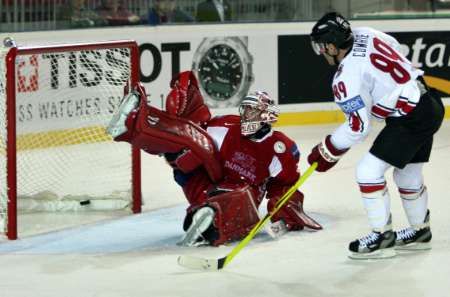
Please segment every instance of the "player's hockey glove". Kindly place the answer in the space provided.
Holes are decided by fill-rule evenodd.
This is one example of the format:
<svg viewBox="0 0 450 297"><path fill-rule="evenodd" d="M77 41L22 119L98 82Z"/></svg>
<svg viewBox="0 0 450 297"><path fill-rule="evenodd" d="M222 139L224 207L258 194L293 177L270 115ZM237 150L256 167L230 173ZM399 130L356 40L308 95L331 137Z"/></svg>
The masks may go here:
<svg viewBox="0 0 450 297"><path fill-rule="evenodd" d="M335 166L344 153L346 153L349 149L340 150L335 147L334 146L331 141L331 135L328 135L324 140L313 148L307 159L309 164L316 162L319 163L315 171L323 172L327 171L334 166Z"/></svg>

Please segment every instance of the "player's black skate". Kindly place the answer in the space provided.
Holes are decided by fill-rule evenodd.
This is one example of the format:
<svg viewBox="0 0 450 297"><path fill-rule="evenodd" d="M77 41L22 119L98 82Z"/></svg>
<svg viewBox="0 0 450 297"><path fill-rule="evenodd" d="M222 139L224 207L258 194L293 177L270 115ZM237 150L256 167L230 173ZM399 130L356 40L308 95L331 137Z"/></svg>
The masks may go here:
<svg viewBox="0 0 450 297"><path fill-rule="evenodd" d="M423 224L417 229L410 227L400 230L396 232L397 240L396 238L395 249L398 250L424 250L431 249L431 245L430 242L432 238L431 230L429 225L430 215L429 209L428 210Z"/></svg>
<svg viewBox="0 0 450 297"><path fill-rule="evenodd" d="M125 123L126 120L131 111L137 108L139 103L139 93L131 92L125 96L122 100L122 102L110 121L105 131L114 138L126 132L127 130Z"/></svg>
<svg viewBox="0 0 450 297"><path fill-rule="evenodd" d="M190 225L181 241L177 244L183 246L198 246L211 244L208 240L204 238L202 234L210 227L213 222L215 212L212 208L208 207L203 207L196 211L192 218L192 222Z"/></svg>
<svg viewBox="0 0 450 297"><path fill-rule="evenodd" d="M390 228L383 232L372 231L370 234L354 241L349 244L349 249L351 253L349 257L353 259L374 259L387 258L394 257L396 254L393 248L395 244L396 234Z"/></svg>

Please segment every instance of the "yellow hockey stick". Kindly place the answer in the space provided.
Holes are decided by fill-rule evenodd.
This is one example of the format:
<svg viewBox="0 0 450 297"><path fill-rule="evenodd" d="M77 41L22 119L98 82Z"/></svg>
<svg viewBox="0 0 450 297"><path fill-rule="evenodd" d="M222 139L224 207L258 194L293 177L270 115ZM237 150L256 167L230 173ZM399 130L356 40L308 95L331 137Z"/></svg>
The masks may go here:
<svg viewBox="0 0 450 297"><path fill-rule="evenodd" d="M178 260L178 264L187 268L199 270L208 270L212 271L221 269L228 265L232 260L253 238L272 217L276 213L281 209L290 198L294 192L298 189L313 172L316 168L318 164L314 162L297 181L277 202L274 209L269 213L266 214L252 229L247 236L224 257L217 259L208 259L186 255L179 256Z"/></svg>

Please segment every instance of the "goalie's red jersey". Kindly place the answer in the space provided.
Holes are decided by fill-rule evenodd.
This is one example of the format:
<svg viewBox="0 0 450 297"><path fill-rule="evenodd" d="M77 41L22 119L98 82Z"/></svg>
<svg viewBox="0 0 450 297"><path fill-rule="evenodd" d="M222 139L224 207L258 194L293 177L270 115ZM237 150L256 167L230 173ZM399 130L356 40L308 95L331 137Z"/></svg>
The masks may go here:
<svg viewBox="0 0 450 297"><path fill-rule="evenodd" d="M296 144L289 138L281 132L273 130L262 138L257 140L252 140L247 137L242 137L240 129L240 116L228 115L227 116L217 117L213 119L208 123L207 132L214 140L220 153L224 171L225 180L232 183L240 183L244 182L254 186L259 186L263 187L269 179L279 185L287 185L292 184L298 179L299 174L297 166L300 154ZM262 188L260 190L264 191L266 189Z"/></svg>

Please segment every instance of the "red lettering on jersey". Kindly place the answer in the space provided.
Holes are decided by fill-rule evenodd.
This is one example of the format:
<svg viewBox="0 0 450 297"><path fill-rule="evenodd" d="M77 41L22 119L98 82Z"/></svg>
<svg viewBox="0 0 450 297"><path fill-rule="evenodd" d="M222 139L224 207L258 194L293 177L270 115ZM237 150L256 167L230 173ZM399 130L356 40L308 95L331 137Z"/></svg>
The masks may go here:
<svg viewBox="0 0 450 297"><path fill-rule="evenodd" d="M376 49L382 54L392 60L399 60L403 62L404 62L403 58L387 44L381 40L375 37L373 40L373 44L375 48Z"/></svg>
<svg viewBox="0 0 450 297"><path fill-rule="evenodd" d="M341 99L341 97L338 90L337 85L333 85L333 93L335 98L339 100Z"/></svg>
<svg viewBox="0 0 450 297"><path fill-rule="evenodd" d="M346 88L344 82L340 81L338 84L338 90L345 96L343 97L347 97L347 93Z"/></svg>
<svg viewBox="0 0 450 297"><path fill-rule="evenodd" d="M347 93L346 88L344 82L341 81L334 85L333 86L333 93L335 97L339 100L342 98L341 93L345 99L346 96L347 98Z"/></svg>
<svg viewBox="0 0 450 297"><path fill-rule="evenodd" d="M370 56L370 60L373 65L378 69L384 72L389 73L392 78L399 84L403 84L410 80L410 76L407 70L406 70L396 61L404 61L390 46L377 38L373 39L374 48L378 50L380 54L376 53L372 53Z"/></svg>

